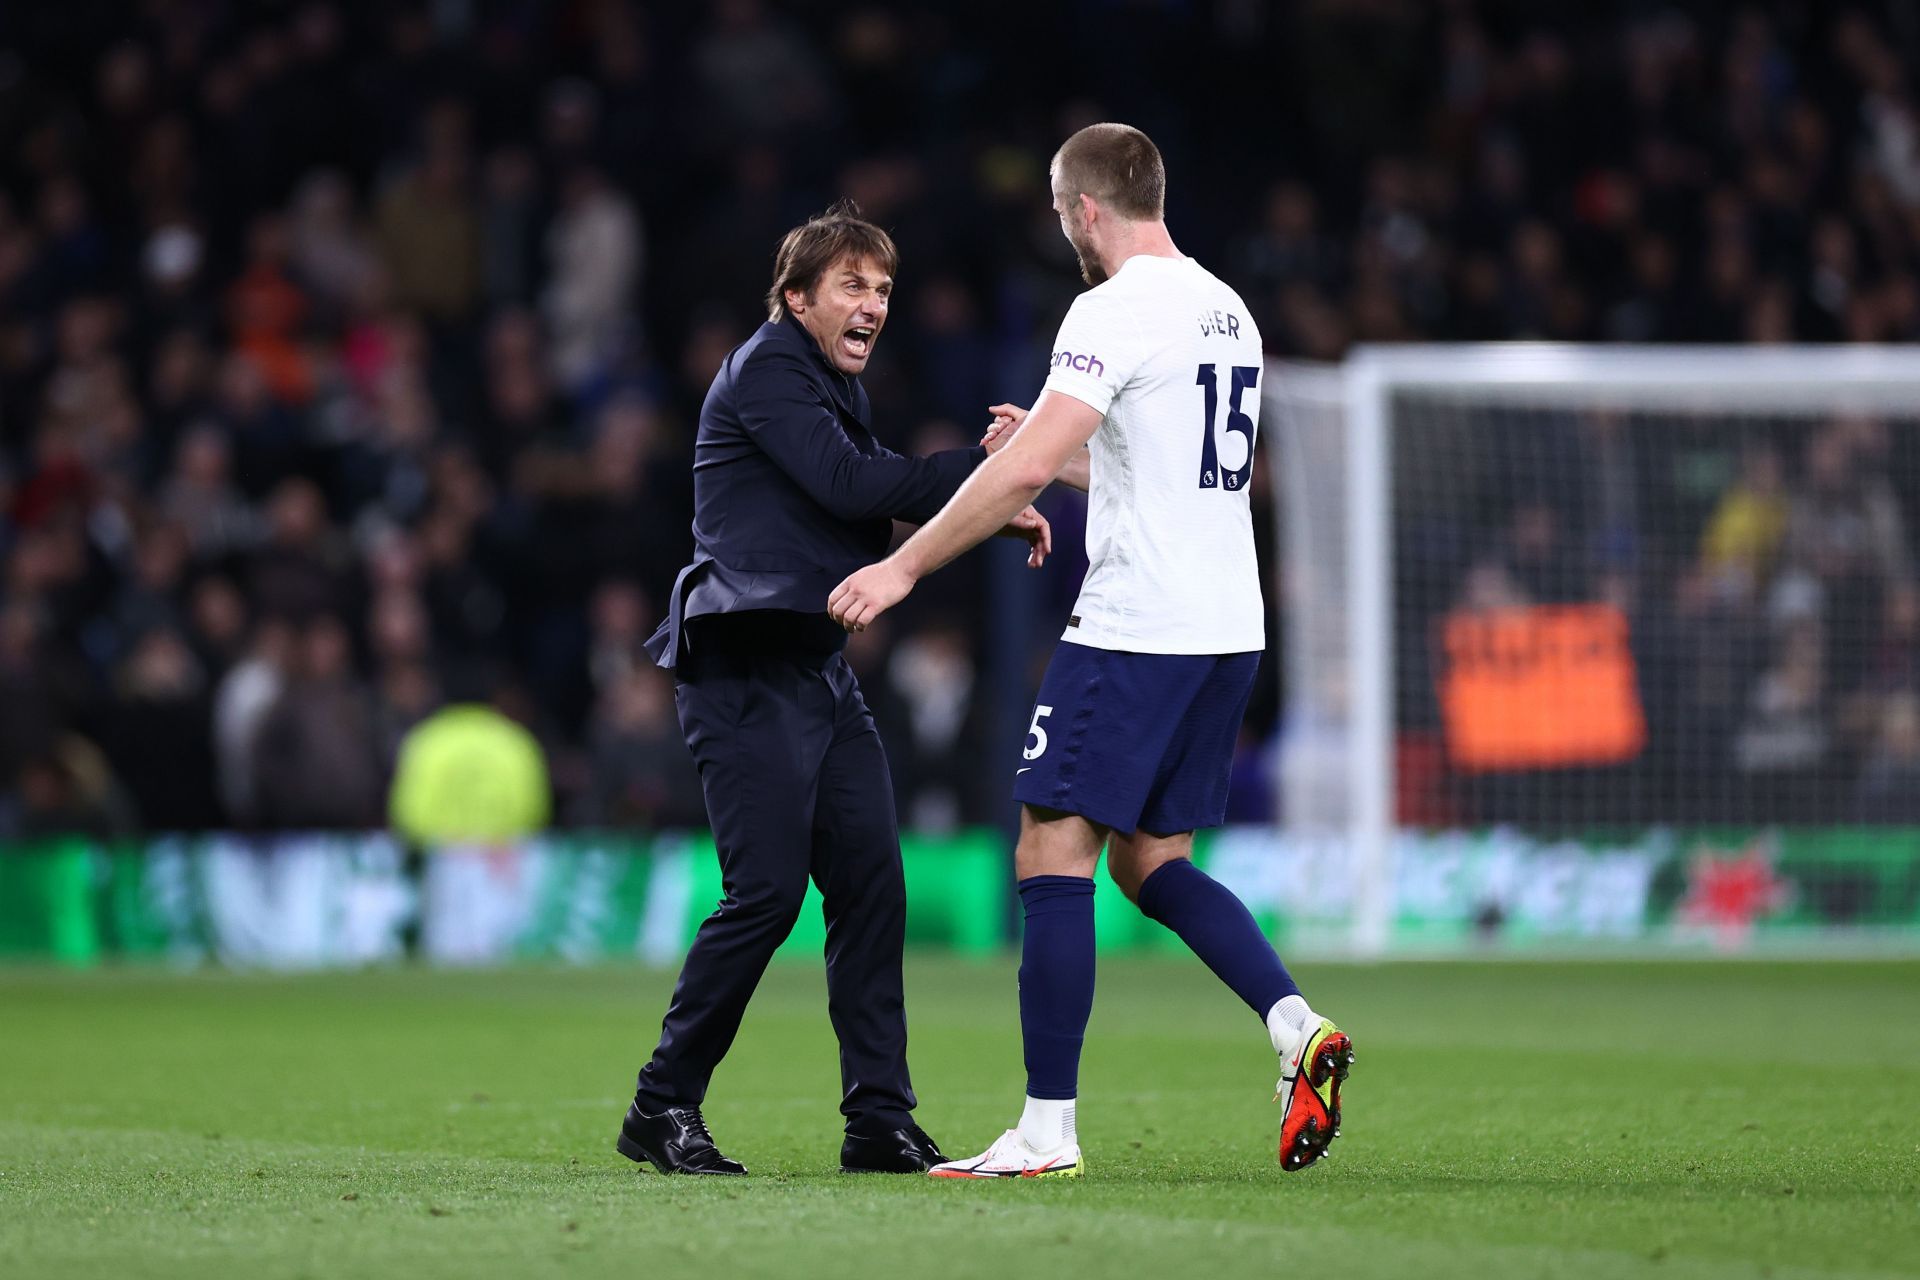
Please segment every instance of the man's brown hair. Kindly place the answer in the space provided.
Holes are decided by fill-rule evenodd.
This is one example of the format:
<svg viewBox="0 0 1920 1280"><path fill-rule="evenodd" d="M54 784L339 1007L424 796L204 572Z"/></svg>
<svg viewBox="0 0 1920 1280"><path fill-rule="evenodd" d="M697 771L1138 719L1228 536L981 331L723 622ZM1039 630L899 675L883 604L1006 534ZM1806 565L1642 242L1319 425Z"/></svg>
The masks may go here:
<svg viewBox="0 0 1920 1280"><path fill-rule="evenodd" d="M1119 123L1098 123L1079 130L1064 143L1054 157L1054 167L1069 198L1084 192L1121 217L1139 221L1163 218L1166 180L1163 160L1155 144L1141 130Z"/></svg>
<svg viewBox="0 0 1920 1280"><path fill-rule="evenodd" d="M812 297L822 275L844 256L871 263L891 278L897 271L898 250L885 230L861 218L858 205L848 198L786 233L777 253L773 281L766 297L769 320L779 322L787 312L784 294L791 289Z"/></svg>

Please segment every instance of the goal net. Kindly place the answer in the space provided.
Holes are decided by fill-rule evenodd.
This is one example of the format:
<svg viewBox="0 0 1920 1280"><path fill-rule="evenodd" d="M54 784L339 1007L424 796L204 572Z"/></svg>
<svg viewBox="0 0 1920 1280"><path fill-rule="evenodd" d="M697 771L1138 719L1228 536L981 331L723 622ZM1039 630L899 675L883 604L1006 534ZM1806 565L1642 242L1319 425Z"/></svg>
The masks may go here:
<svg viewBox="0 0 1920 1280"><path fill-rule="evenodd" d="M1236 851L1247 884L1255 865L1281 928L1378 951L1654 944L1746 949L1784 942L1920 948L1920 353L1893 349L1607 349L1516 345L1361 350L1340 368L1277 363L1267 369L1264 431L1280 509L1278 607L1286 700L1274 752L1282 821L1265 848Z"/></svg>

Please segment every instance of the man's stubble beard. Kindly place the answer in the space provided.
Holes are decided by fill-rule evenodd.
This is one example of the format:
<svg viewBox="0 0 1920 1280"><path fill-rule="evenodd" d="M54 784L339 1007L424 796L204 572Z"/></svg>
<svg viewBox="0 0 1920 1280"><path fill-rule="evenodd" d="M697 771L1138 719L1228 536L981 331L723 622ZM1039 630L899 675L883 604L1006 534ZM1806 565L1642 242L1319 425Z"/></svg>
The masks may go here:
<svg viewBox="0 0 1920 1280"><path fill-rule="evenodd" d="M1077 237L1069 236L1069 242L1076 254L1083 279L1089 286L1096 286L1104 282L1108 277L1091 245Z"/></svg>

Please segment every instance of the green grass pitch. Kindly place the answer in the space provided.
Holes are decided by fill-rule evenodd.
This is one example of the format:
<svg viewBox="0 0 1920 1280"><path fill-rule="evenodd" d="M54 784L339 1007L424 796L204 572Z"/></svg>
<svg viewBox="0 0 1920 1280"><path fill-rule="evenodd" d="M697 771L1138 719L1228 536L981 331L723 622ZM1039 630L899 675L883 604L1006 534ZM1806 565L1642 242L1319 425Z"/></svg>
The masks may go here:
<svg viewBox="0 0 1920 1280"><path fill-rule="evenodd" d="M453 1277L866 1276L1437 1277L1453 1275L1739 1277L1920 1275L1920 965L1904 963L1300 966L1311 999L1353 1031L1358 1052L1336 1158L1293 1176L1274 1163L1273 1068L1260 1025L1193 961L1104 961L1081 1084L1085 1180L976 1183L838 1175L837 1067L817 966L778 965L763 987L706 1108L720 1142L754 1172L749 1180L664 1180L617 1157L611 1143L640 1058L649 1047L672 975L636 970L397 971L306 977L0 970L0 1275L11 1277ZM1021 1080L1012 966L911 957L907 981L921 1119L950 1152L972 1154L1016 1118Z"/></svg>

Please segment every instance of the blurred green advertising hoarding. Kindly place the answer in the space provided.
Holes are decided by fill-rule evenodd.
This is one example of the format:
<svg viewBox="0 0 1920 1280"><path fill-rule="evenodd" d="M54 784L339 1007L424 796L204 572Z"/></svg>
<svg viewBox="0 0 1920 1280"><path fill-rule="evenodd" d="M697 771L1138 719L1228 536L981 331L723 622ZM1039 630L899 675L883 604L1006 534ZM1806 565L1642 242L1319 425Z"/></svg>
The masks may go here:
<svg viewBox="0 0 1920 1280"><path fill-rule="evenodd" d="M491 964L519 959L674 964L723 893L710 837L702 833L640 834L558 834L492 848L448 848L412 855L389 835L202 836L113 843L66 837L0 846L0 957L87 964L110 958L287 969L365 966L417 956L433 964ZM1394 949L1405 954L1692 948L1735 951L1794 941L1920 949L1920 828L1719 828L1537 837L1513 830L1402 832L1396 851ZM1231 828L1198 837L1195 859L1230 886L1274 936L1300 949L1339 950L1350 928L1355 882L1345 842L1296 838L1265 828ZM1009 855L998 832L904 840L910 944L978 955L995 953L1015 928ZM1178 947L1177 939L1138 915L1103 878L1096 901L1098 942L1107 952ZM818 957L825 938L815 889L781 957Z"/></svg>

